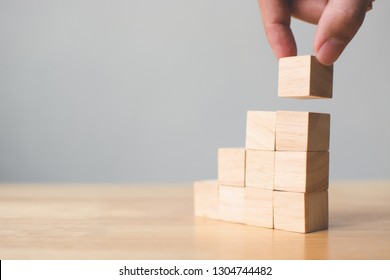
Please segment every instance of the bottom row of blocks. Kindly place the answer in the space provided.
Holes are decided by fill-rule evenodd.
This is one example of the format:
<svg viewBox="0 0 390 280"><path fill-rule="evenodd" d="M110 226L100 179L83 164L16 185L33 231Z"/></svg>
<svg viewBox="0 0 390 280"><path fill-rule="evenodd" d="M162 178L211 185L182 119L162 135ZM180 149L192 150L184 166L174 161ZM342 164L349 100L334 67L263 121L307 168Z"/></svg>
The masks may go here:
<svg viewBox="0 0 390 280"><path fill-rule="evenodd" d="M232 222L296 232L306 233L326 229L328 226L328 191L324 191L311 193L301 193L277 191L245 187L223 186L219 186L217 181L199 181L194 183L194 197L195 215L200 216Z"/></svg>

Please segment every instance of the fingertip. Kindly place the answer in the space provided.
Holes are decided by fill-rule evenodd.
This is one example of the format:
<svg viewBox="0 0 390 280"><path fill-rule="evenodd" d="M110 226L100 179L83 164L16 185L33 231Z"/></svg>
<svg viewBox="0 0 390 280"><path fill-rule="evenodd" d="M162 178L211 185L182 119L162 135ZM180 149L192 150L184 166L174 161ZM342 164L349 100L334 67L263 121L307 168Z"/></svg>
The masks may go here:
<svg viewBox="0 0 390 280"><path fill-rule="evenodd" d="M287 46L289 47L284 46L283 48L278 48L274 49L274 51L275 55L278 60L282 58L287 57L296 56L297 54L297 50L295 45L291 45L293 46Z"/></svg>
<svg viewBox="0 0 390 280"><path fill-rule="evenodd" d="M333 38L330 38L321 45L316 53L317 60L322 64L327 65L332 65L339 57L342 53L346 46L345 42L338 41Z"/></svg>
<svg viewBox="0 0 390 280"><path fill-rule="evenodd" d="M277 59L290 56L297 56L297 48L296 43L294 37L290 28L279 24L268 28L268 40Z"/></svg>

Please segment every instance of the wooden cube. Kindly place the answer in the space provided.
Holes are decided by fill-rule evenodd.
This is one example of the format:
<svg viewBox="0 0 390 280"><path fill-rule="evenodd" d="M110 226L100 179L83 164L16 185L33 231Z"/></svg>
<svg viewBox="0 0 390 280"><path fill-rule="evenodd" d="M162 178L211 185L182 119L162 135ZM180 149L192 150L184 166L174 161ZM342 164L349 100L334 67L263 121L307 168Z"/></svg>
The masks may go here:
<svg viewBox="0 0 390 280"><path fill-rule="evenodd" d="M245 186L248 187L259 188L273 190L274 186L275 159L275 151L248 150L246 152L246 163Z"/></svg>
<svg viewBox="0 0 390 280"><path fill-rule="evenodd" d="M247 114L246 137L246 149L265 150L275 150L275 132L276 112L256 111L248 111Z"/></svg>
<svg viewBox="0 0 390 280"><path fill-rule="evenodd" d="M311 193L299 193L275 191L273 195L274 201L274 225L275 229L304 233L322 230L328 228L328 192L326 191Z"/></svg>
<svg viewBox="0 0 390 280"><path fill-rule="evenodd" d="M278 97L299 98L332 98L333 76L333 66L327 66L323 65L313 56L297 56L293 57L280 58L279 62L279 69L278 92Z"/></svg>
<svg viewBox="0 0 390 280"><path fill-rule="evenodd" d="M244 148L220 148L218 151L218 180L220 185L234 186L245 187L245 162L246 152Z"/></svg>
<svg viewBox="0 0 390 280"><path fill-rule="evenodd" d="M205 217L215 219L219 219L218 211L219 209L219 189L218 182L215 180L201 181L194 182L193 191L194 189L194 212L195 216L201 217Z"/></svg>
<svg viewBox="0 0 390 280"><path fill-rule="evenodd" d="M273 190L261 189L245 187L245 224L264 227L269 228L273 228Z"/></svg>
<svg viewBox="0 0 390 280"><path fill-rule="evenodd" d="M245 188L230 186L224 186L220 185L219 190L219 216L220 220L231 222L240 223L244 223L245 211Z"/></svg>
<svg viewBox="0 0 390 280"><path fill-rule="evenodd" d="M329 151L330 131L330 114L308 112L286 111L278 111L276 114L276 151Z"/></svg>
<svg viewBox="0 0 390 280"><path fill-rule="evenodd" d="M277 151L275 154L275 183L274 188L275 190L292 192L314 192L326 190L328 189L329 170L329 152L289 152Z"/></svg>

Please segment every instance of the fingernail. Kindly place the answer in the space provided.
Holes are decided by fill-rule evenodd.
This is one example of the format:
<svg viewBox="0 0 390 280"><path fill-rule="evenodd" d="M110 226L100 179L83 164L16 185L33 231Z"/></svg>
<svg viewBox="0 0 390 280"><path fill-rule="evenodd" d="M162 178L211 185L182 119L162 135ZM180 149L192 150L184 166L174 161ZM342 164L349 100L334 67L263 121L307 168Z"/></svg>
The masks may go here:
<svg viewBox="0 0 390 280"><path fill-rule="evenodd" d="M345 43L336 40L332 38L330 38L322 45L316 54L316 56L319 62L325 65L330 65L334 63L338 58L341 54L345 48Z"/></svg>

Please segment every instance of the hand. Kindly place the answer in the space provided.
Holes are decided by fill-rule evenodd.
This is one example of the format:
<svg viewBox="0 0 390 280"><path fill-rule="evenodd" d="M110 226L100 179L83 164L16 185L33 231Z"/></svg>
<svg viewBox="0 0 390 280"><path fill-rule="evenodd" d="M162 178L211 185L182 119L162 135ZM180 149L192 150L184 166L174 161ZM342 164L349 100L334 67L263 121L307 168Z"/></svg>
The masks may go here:
<svg viewBox="0 0 390 280"><path fill-rule="evenodd" d="M294 37L290 27L291 16L318 25L314 42L314 50L319 61L325 65L329 65L334 63L358 31L364 20L366 12L372 7L372 0L258 0L267 37L270 44L277 58L297 55L297 49Z"/></svg>

